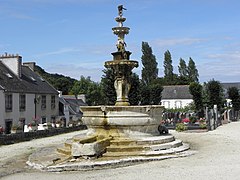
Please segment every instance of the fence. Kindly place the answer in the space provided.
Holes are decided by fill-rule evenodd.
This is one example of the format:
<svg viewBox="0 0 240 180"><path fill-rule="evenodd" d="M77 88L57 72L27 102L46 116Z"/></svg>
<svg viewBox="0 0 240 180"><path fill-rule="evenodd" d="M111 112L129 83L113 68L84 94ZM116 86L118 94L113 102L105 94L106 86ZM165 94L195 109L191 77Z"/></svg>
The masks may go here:
<svg viewBox="0 0 240 180"><path fill-rule="evenodd" d="M188 128L188 130L199 129L207 128L209 130L213 130L215 129L222 124L223 117L217 109L217 107L213 107L215 108L213 109L206 108L204 114L204 118L200 118L196 113L184 112L174 112L176 113L170 112L164 112L163 115L163 124L169 129L174 129L176 128L176 124L181 123L185 123ZM189 121L192 119L194 121Z"/></svg>
<svg viewBox="0 0 240 180"><path fill-rule="evenodd" d="M0 135L0 145L6 145L20 142L27 141L34 139L46 137L52 136L56 135L70 132L74 131L87 129L88 128L84 125L79 125L81 126L71 127L59 128L55 128L44 130L35 131L31 132L25 132L10 134L4 134Z"/></svg>

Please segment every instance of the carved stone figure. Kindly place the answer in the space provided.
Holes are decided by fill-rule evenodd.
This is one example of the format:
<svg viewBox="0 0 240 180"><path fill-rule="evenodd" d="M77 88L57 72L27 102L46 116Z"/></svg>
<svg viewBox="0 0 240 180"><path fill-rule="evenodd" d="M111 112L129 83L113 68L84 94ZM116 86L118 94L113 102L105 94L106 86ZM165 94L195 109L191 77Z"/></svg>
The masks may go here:
<svg viewBox="0 0 240 180"><path fill-rule="evenodd" d="M123 14L123 10L128 10L122 6L124 5L119 5L118 8L118 13L121 18Z"/></svg>

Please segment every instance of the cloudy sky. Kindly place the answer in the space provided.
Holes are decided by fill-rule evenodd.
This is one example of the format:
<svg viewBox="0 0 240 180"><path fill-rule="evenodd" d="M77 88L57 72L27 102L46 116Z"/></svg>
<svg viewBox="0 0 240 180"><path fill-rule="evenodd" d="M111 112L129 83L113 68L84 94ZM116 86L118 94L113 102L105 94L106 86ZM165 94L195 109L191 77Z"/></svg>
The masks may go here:
<svg viewBox="0 0 240 180"><path fill-rule="evenodd" d="M91 76L92 80L99 81L102 75L102 71L105 61L112 59L111 52L117 51L115 46L117 38L112 32L112 27L118 26L114 19L117 15L117 5L122 4L128 9L123 13L127 19L124 25L130 27L130 32L125 39L127 43L127 50L132 51L131 59L136 60L141 64L141 46L142 41L148 42L152 48L153 52L157 59L159 68L159 77L163 76L163 60L165 51L169 50L172 55L174 70L177 74L178 69L179 59L182 58L188 63L190 56L195 62L199 71L200 81L205 82L214 79L223 82L240 82L240 76L240 1L238 0L0 0L0 54L8 53L13 54L20 54L23 58L23 62L34 61L40 66L48 72L63 74L78 79L82 76ZM141 66L133 71L140 74L141 70Z"/></svg>

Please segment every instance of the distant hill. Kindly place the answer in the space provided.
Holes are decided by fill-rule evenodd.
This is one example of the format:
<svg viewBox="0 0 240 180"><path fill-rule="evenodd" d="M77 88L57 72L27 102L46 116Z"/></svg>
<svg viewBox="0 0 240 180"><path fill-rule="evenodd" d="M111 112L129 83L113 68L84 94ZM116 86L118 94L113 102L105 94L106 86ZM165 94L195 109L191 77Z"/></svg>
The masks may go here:
<svg viewBox="0 0 240 180"><path fill-rule="evenodd" d="M63 95L65 95L69 94L70 90L72 89L74 82L76 79L70 77L55 73L56 74L52 74L47 72L39 66L36 65L35 67L35 71L46 80L55 88L60 91L62 91Z"/></svg>

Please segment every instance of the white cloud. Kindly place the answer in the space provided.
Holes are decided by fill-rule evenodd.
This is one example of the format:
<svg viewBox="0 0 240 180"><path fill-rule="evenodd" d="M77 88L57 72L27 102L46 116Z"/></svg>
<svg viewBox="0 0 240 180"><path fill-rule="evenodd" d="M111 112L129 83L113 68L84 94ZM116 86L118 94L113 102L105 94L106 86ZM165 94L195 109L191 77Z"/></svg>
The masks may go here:
<svg viewBox="0 0 240 180"><path fill-rule="evenodd" d="M47 52L35 55L38 57L46 56L57 55L71 53L76 52L80 52L81 50L76 48L66 47L65 48L61 48L57 50L49 52Z"/></svg>
<svg viewBox="0 0 240 180"><path fill-rule="evenodd" d="M201 81L207 81L214 78L216 80L218 80L224 82L239 82L240 80L240 70L239 72L240 66L240 52L236 51L237 52L231 52L223 54L212 54L208 55L208 62L203 64L199 64L197 68L198 68L200 76Z"/></svg>
<svg viewBox="0 0 240 180"><path fill-rule="evenodd" d="M208 39L194 38L177 38L173 39L158 39L152 42L154 46L163 47L171 46L182 45L190 45L202 42L207 40Z"/></svg>

